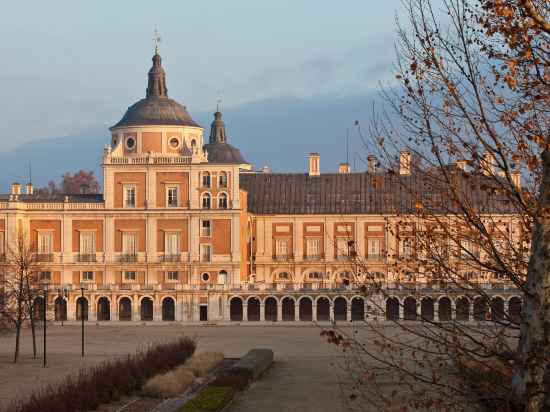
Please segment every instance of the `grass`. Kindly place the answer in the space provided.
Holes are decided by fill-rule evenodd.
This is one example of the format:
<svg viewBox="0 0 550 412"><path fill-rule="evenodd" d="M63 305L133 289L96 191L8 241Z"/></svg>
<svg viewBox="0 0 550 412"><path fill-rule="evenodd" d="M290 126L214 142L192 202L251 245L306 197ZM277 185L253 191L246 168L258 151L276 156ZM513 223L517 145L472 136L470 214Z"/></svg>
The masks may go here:
<svg viewBox="0 0 550 412"><path fill-rule="evenodd" d="M202 377L204 376L222 362L224 358L224 354L220 352L202 352L196 354L192 357L186 362L185 367L193 373L197 377Z"/></svg>
<svg viewBox="0 0 550 412"><path fill-rule="evenodd" d="M143 394L154 397L165 398L175 397L182 394L193 382L195 378L192 372L187 369L184 365L182 365L173 370L162 374L155 375L147 381L143 388Z"/></svg>
<svg viewBox="0 0 550 412"><path fill-rule="evenodd" d="M220 410L230 402L235 393L235 389L228 387L220 387L210 386L201 391L192 399L186 403L183 407L179 408L177 412L216 412Z"/></svg>
<svg viewBox="0 0 550 412"><path fill-rule="evenodd" d="M67 412L95 410L101 405L117 400L124 396L130 395L140 390L148 379L156 374L162 373L181 365L194 353L196 345L193 340L183 337L171 342L155 345L124 358L105 362L93 368L81 370L77 376L71 375L58 385L51 385L32 393L28 399L13 402L6 408L4 412Z"/></svg>

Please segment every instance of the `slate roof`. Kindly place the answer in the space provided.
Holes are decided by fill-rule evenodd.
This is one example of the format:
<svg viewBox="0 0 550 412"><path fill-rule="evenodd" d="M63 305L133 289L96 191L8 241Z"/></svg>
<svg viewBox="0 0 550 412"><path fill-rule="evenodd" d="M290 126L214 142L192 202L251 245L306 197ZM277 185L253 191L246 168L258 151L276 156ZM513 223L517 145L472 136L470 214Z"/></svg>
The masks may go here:
<svg viewBox="0 0 550 412"><path fill-rule="evenodd" d="M231 145L227 143L215 142L217 143L211 143L204 145L204 149L208 152L208 162L216 163L220 163L243 164L248 163L241 154L240 150Z"/></svg>
<svg viewBox="0 0 550 412"><path fill-rule="evenodd" d="M434 189L433 179L428 183L418 175L403 176L392 172L369 173L323 174L319 176L309 176L308 174L244 173L240 175L241 188L248 192L248 212L261 215L286 214L372 214L413 213L417 210L419 200L441 205L446 191L445 187L439 183L439 189ZM503 196L489 195L479 190L467 191L482 212L503 213L513 213L512 206ZM449 211L450 205L446 203L441 208L442 212ZM435 211L437 207L430 207L430 211Z"/></svg>

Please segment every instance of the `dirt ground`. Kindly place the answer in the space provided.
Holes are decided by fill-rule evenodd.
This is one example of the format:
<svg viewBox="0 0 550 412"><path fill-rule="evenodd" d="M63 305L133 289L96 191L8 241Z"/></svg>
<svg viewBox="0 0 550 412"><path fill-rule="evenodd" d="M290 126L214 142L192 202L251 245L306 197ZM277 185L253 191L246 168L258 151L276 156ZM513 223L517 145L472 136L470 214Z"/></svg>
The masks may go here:
<svg viewBox="0 0 550 412"><path fill-rule="evenodd" d="M327 344L319 336L320 328L313 326L210 326L154 325L103 325L87 324L85 331L85 357L81 358L81 338L79 325L53 325L48 328L47 351L48 368L42 368L42 333L38 335L39 359L33 360L30 334L27 330L22 337L22 352L19 364L12 364L14 335L0 336L0 405L5 405L13 398L26 396L32 391L44 385L55 383L70 373L75 373L80 369L117 356L124 356L149 343L166 340L183 334L198 339L198 351L223 351L227 357L240 357L251 348L272 348L275 354L275 362L272 369L232 405L231 412L260 411L317 411L321 410L344 411L345 407L340 392L336 370L339 354L333 346Z"/></svg>

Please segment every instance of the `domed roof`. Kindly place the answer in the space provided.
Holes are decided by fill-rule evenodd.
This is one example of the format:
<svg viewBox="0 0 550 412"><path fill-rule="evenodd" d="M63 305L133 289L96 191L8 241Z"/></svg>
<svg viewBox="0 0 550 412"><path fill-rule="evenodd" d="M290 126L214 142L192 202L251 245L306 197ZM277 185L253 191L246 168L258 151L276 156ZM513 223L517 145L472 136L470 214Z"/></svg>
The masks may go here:
<svg viewBox="0 0 550 412"><path fill-rule="evenodd" d="M246 164L248 163L241 154L240 150L227 143L227 136L225 128L225 124L222 119L222 114L218 109L214 115L214 120L211 125L211 131L209 140L209 144L204 145L204 149L207 151L208 157L207 156L208 162L217 163L227 163Z"/></svg>
<svg viewBox="0 0 550 412"><path fill-rule="evenodd" d="M140 100L128 108L122 119L111 128L126 126L153 125L170 125L200 127L191 117L184 106L169 98L168 97L166 85L166 75L164 69L162 68L160 55L156 52L152 59L153 65L149 71L148 76L148 85L145 98Z"/></svg>

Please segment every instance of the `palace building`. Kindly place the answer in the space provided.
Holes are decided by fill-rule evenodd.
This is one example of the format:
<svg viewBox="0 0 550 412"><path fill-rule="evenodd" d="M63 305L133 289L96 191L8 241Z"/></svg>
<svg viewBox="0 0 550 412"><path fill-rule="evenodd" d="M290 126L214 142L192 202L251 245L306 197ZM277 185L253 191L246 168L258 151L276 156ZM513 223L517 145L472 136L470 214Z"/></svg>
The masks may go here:
<svg viewBox="0 0 550 412"><path fill-rule="evenodd" d="M348 164L340 164L336 173L320 173L320 155L311 152L306 173L286 173L254 172L241 151L230 144L221 113L217 111L208 133L192 119L186 107L168 97L166 78L159 53L154 53L145 97L129 107L120 121L110 128L111 137L103 152L103 194L71 194L45 197L33 193L33 186L14 183L9 194L0 195L0 256L6 257L20 233L26 233L37 263L39 281L48 285L51 311L56 320L217 322L242 321L359 321L375 315L358 288L363 280L354 255L359 257L368 271L383 279L390 291L396 275L390 271L396 259L412 259L412 243L403 235L397 240L390 228L399 185L376 169L376 161L370 158L367 172L351 173ZM416 319L419 309L439 319L475 319L479 315L475 300L444 292L419 281L414 293L396 288L381 306L387 308L386 316ZM492 285L496 304L504 310L517 311L522 302L516 289ZM410 176L406 152L398 176ZM399 199L400 210L412 208L405 196ZM508 216L505 224L514 226L513 218Z"/></svg>

